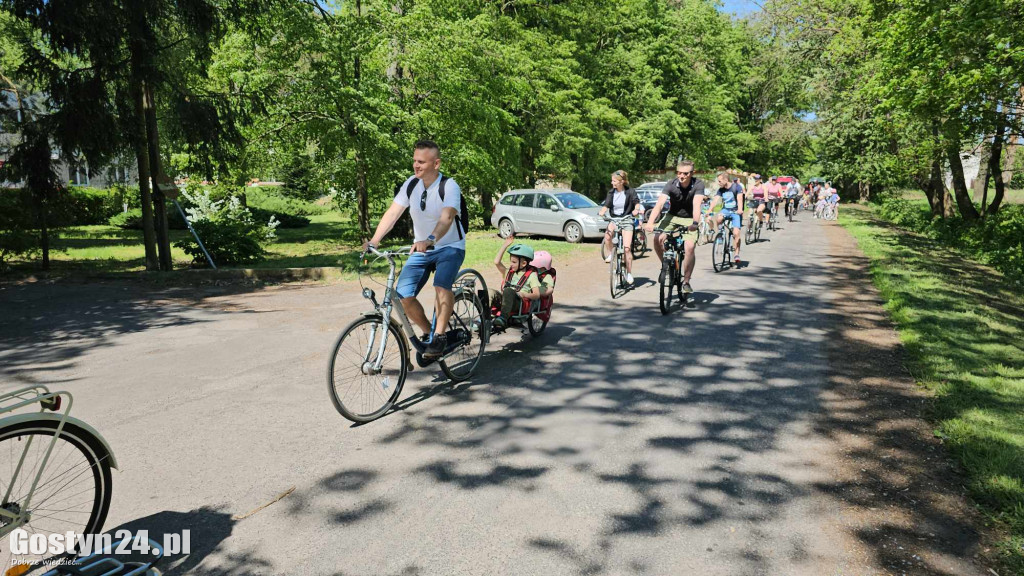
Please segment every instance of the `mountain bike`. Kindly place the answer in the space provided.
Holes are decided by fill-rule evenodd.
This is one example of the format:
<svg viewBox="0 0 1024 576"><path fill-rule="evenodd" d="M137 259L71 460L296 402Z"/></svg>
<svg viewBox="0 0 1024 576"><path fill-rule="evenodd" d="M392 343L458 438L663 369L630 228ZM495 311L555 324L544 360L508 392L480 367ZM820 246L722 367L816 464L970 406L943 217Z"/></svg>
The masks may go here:
<svg viewBox="0 0 1024 576"><path fill-rule="evenodd" d="M327 381L331 399L335 407L345 418L358 423L369 422L385 414L399 398L412 362L411 351L415 351L417 364L423 369L436 361L447 378L454 383L470 378L478 365L490 337L489 309L482 303L488 298L486 285L480 273L470 269L461 271L453 286L454 302L446 333L447 345L440 359L426 359L422 355L429 343L418 339L395 289L399 259L409 254L410 246L389 250L379 250L371 246L367 252L388 263L388 271L382 300L378 303L375 291L365 284L373 277L368 273L359 275L363 297L371 302L372 308L346 327L336 339L327 368ZM437 312L435 308L429 337L432 338L437 321Z"/></svg>
<svg viewBox="0 0 1024 576"><path fill-rule="evenodd" d="M635 230L635 221L631 215L619 218L605 218L608 222L615 225L615 229L612 233L612 247L613 251L609 266L609 277L611 297L614 298L625 293L629 286L626 279L625 252L623 248L623 228L631 228ZM633 243L636 244L636 236L634 232Z"/></svg>
<svg viewBox="0 0 1024 576"><path fill-rule="evenodd" d="M716 273L722 271L727 266L731 267L733 264L733 250L732 243L733 239L732 228L732 223L730 218L724 218L722 226L718 230L715 236L712 253L714 270Z"/></svg>
<svg viewBox="0 0 1024 576"><path fill-rule="evenodd" d="M681 267L685 253L685 241L682 237L682 231L696 231L700 226L691 224L690 226L676 226L673 230L655 229L656 233L665 234L662 267L659 279L659 306L662 314L666 315L670 312L674 289L682 307L686 305L688 294L682 290L683 278Z"/></svg>
<svg viewBox="0 0 1024 576"><path fill-rule="evenodd" d="M786 209L785 209L789 222L793 222L795 213L797 209L796 197L787 197L786 202Z"/></svg>
<svg viewBox="0 0 1024 576"><path fill-rule="evenodd" d="M0 394L0 489L4 491L0 505L0 542L7 543L7 536L16 529L23 529L33 534L95 534L100 532L109 510L112 491L111 469L117 467L111 448L95 429L84 422L69 415L73 402L73 396L67 391L51 392L46 386L36 385ZM36 559L18 558L19 562Z"/></svg>

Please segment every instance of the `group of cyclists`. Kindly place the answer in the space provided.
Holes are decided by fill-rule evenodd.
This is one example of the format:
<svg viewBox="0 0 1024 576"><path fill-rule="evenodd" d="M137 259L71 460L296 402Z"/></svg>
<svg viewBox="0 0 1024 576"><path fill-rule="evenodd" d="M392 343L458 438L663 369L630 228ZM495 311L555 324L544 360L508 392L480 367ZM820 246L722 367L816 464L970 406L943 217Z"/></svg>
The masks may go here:
<svg viewBox="0 0 1024 576"><path fill-rule="evenodd" d="M632 215L648 234L654 233L653 248L659 260L663 260L666 234L676 234L683 248L682 269L682 291L693 293L690 283L695 265L694 252L702 218L715 230L727 223L731 226L734 260L739 264L744 214L750 226L757 220L764 224L782 206L787 215L801 204L836 205L840 197L830 183L813 182L803 187L797 179L772 176L765 181L759 174L751 175L753 182L748 192L738 179L727 172L720 172L710 186L696 176L693 161L685 160L678 163L674 178L665 185L648 215L636 191L630 187L627 172L620 170L611 175L611 186L599 214L610 220ZM415 236L410 255L397 280L396 291L411 321L424 332L425 358L440 357L445 351L445 336L453 299L452 286L465 258L465 224L460 212L465 210L458 183L440 173L440 149L435 142L425 140L415 143L413 158L413 175L397 188L392 204L382 217L372 238L362 246L364 252L384 239L407 208L410 212ZM503 272L510 270L500 262L507 251L516 277L529 266L534 266L537 254L527 246L510 242L503 246L496 258L496 266ZM522 295L509 293L509 278L502 283L505 299L503 308L509 307L509 296L529 300L550 294L553 288L531 280L512 283L524 291ZM416 298L432 274L436 294L437 320L433 326ZM609 262L612 256L612 238L618 227L610 222L604 240ZM633 285L631 250L625 250L626 282ZM634 229L622 227L622 246L631 246ZM545 253L542 258L544 269L551 267L550 256Z"/></svg>
<svg viewBox="0 0 1024 576"><path fill-rule="evenodd" d="M659 260L663 260L665 234L671 230L678 230L684 247L682 266L683 292L693 293L690 281L695 264L694 252L702 219L706 221L707 229L716 230L726 223L731 230L734 263L739 265L744 215L748 226L767 225L770 218L777 218L780 210L787 216L794 214L802 205L807 209L816 201L815 217L821 217L824 207L829 206L836 213L839 195L829 182L812 181L805 186L796 178L772 176L766 180L759 174L751 174L753 182L748 192L738 178L725 171L718 173L713 185L709 187L694 174L694 162L685 159L677 165L675 177L664 186L655 205L645 217L645 210L636 193L629 185L626 172L620 170L612 174L610 190L598 215L615 220L630 215L644 223L646 233L655 233L654 249ZM612 239L618 229L615 223L609 223L604 240L608 263L612 257ZM625 259L628 283L633 284L631 250L625 250ZM631 246L633 229L622 229L622 246Z"/></svg>

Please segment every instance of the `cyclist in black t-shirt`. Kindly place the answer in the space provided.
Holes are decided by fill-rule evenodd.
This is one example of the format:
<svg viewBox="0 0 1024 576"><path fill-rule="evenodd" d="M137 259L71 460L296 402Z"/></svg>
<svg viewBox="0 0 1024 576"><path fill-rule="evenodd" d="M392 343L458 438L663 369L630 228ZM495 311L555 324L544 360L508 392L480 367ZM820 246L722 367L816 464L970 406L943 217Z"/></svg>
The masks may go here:
<svg viewBox="0 0 1024 576"><path fill-rule="evenodd" d="M687 227L698 222L701 204L705 197L705 183L694 175L694 165L692 161L686 160L678 164L676 171L677 177L666 184L648 219L646 228L649 233L655 229L668 230L678 227ZM693 292L689 282L695 265L694 251L697 237L697 231L683 231L685 254L683 261L683 290L688 293ZM659 260L663 260L664 244L664 235L659 233L654 238L654 247Z"/></svg>

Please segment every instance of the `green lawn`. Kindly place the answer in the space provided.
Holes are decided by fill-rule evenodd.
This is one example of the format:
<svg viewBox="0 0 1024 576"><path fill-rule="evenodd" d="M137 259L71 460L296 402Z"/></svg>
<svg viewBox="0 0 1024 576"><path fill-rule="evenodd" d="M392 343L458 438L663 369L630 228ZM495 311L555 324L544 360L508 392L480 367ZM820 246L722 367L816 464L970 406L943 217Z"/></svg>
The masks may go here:
<svg viewBox="0 0 1024 576"><path fill-rule="evenodd" d="M936 434L941 436L968 472L970 493L1006 535L1001 544L1013 573L1024 574L1024 298L995 271L968 260L931 239L899 229L875 217L869 209L852 205L841 220L871 261L873 279L882 294L908 352L916 379L935 393Z"/></svg>
<svg viewBox="0 0 1024 576"><path fill-rule="evenodd" d="M1024 204L1024 189L1015 190L1007 189L1004 196L1004 203L1015 204ZM916 189L908 189L903 192L904 199L919 201L927 204L927 198L922 190ZM990 203L994 195L994 191L990 190L988 196L988 200ZM981 198L978 197L973 200L980 206Z"/></svg>
<svg viewBox="0 0 1024 576"><path fill-rule="evenodd" d="M276 240L268 246L267 260L247 267L266 269L274 268L337 267L354 271L358 258L358 249L361 244L358 231L349 219L337 213L310 216L311 224L306 228L278 229ZM61 230L51 253L51 266L54 271L80 271L131 272L144 270L144 253L141 231L125 230L110 226L83 226ZM489 227L484 228L470 233L465 266L488 272L493 269L490 263L502 242ZM539 250L551 251L557 265L560 257L586 249L598 250L596 244L571 245L559 239L540 239L525 238L521 240ZM189 267L191 259L180 249L172 248L175 268L182 269ZM14 270L29 271L37 265L31 262L14 262ZM172 243L186 235L187 231L171 230Z"/></svg>

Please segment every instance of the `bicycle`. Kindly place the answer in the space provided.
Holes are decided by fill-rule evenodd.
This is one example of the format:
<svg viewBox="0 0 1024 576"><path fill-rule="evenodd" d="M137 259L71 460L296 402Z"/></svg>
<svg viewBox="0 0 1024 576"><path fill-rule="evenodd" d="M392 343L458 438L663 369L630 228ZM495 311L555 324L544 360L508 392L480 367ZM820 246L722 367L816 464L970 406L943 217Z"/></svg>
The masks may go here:
<svg viewBox="0 0 1024 576"><path fill-rule="evenodd" d="M836 220L837 214L837 210L835 205L831 203L827 202L826 203L822 210L822 218L826 220Z"/></svg>
<svg viewBox="0 0 1024 576"><path fill-rule="evenodd" d="M641 258L648 249L648 241L645 232L640 224L642 223L642 218L637 218L633 220L634 233L631 247L631 251L634 259ZM601 244L601 258L605 259L608 257L606 244L602 241Z"/></svg>
<svg viewBox="0 0 1024 576"><path fill-rule="evenodd" d="M723 223L716 234L713 245L712 255L714 271L717 273L723 270L727 266L731 267L733 263L732 259L733 251L732 243L733 239L732 229L732 223L730 218L724 218Z"/></svg>
<svg viewBox="0 0 1024 576"><path fill-rule="evenodd" d="M46 386L36 385L0 394L0 453L11 461L5 463L0 459L0 486L4 490L0 508L0 541L17 529L24 529L35 534L95 534L100 532L109 510L112 491L111 469L117 469L117 464L109 444L93 427L69 415L74 397L67 391L51 392ZM22 409L32 409L37 404L39 411L14 413Z"/></svg>
<svg viewBox="0 0 1024 576"><path fill-rule="evenodd" d="M665 234L662 267L659 284L659 306L662 314L667 315L671 309L673 287L677 292L681 307L685 307L688 297L682 288L682 278L681 266L685 251L685 242L681 235L683 230L694 231L699 229L699 225L691 225L687 227L677 226L672 230L656 229L655 232Z"/></svg>
<svg viewBox="0 0 1024 576"><path fill-rule="evenodd" d="M797 209L796 197L787 197L786 202L786 206L785 210L789 222L794 222L794 216Z"/></svg>
<svg viewBox="0 0 1024 576"><path fill-rule="evenodd" d="M367 252L388 262L388 272L383 299L378 304L375 291L362 282L369 274L361 274L362 296L372 303L372 309L348 325L335 341L327 368L327 381L332 403L345 418L357 423L369 422L383 415L392 407L399 397L412 361L410 348L416 352L417 364L423 369L436 361L447 378L454 383L470 378L478 365L490 337L489 309L482 304L487 297L486 284L479 273L471 269L461 271L453 285L454 301L447 334L447 346L439 360L425 359L422 355L428 343L419 340L395 290L397 259L408 255L411 246L388 250L379 250L371 246ZM432 338L437 319L436 308L429 333Z"/></svg>
<svg viewBox="0 0 1024 576"><path fill-rule="evenodd" d="M777 229L778 212L777 209L778 203L775 199L769 202L770 206L768 222L768 229L772 231L776 231Z"/></svg>
<svg viewBox="0 0 1024 576"><path fill-rule="evenodd" d="M614 299L628 289L628 283L626 282L625 253L622 247L623 241L623 227L635 228L635 220L630 216L616 218L605 218L610 223L615 224L615 230L612 234L613 253L609 265L609 276L611 297ZM634 245L636 235L634 233Z"/></svg>
<svg viewBox="0 0 1024 576"><path fill-rule="evenodd" d="M751 212L745 234L745 241L747 245L749 245L760 240L761 232L763 226L763 222L754 208Z"/></svg>
<svg viewBox="0 0 1024 576"><path fill-rule="evenodd" d="M704 201L701 206L701 215L698 230L698 236L696 242L697 245L709 244L712 240L714 235L714 227L708 222L710 207L710 201Z"/></svg>

